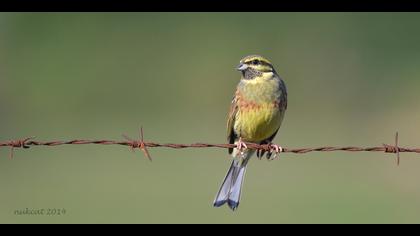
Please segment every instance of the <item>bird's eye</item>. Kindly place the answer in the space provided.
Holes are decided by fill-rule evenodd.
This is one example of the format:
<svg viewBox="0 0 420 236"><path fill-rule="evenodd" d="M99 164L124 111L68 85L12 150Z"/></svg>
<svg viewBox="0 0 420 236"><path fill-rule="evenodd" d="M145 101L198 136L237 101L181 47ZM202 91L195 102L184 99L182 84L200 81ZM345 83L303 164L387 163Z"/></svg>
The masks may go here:
<svg viewBox="0 0 420 236"><path fill-rule="evenodd" d="M253 60L252 63L254 65L258 65L259 63L259 61L257 60Z"/></svg>

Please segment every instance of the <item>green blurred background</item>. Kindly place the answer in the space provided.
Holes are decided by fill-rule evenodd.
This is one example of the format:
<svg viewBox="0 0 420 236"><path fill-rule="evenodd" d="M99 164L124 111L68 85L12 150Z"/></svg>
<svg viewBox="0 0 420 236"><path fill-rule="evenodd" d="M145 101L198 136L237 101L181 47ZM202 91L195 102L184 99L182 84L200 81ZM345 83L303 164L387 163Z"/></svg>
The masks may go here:
<svg viewBox="0 0 420 236"><path fill-rule="evenodd" d="M234 69L242 56L258 53L270 59L287 84L289 93L289 108L276 142L286 147L308 147L326 145L374 146L392 142L396 130L400 132L400 143L404 146L419 146L420 94L420 13L107 13L1 13L0 21L0 141L36 135L38 140L101 139L122 139L121 134L137 137L139 126L143 124L147 141L189 143L197 142L224 143L227 112L240 74ZM85 146L35 147L28 150L15 150L15 159L9 160L9 148L0 148L0 222L7 223L301 223L420 223L420 158L414 154L402 154L401 166L396 166L395 155L379 153L314 153L302 155L285 154L277 161L252 161L247 173L240 209L235 214L226 208L212 208L212 202L231 161L224 149L151 149L152 164L138 151L134 154L124 146ZM62 216L16 216L13 211L26 208L65 208L67 213Z"/></svg>

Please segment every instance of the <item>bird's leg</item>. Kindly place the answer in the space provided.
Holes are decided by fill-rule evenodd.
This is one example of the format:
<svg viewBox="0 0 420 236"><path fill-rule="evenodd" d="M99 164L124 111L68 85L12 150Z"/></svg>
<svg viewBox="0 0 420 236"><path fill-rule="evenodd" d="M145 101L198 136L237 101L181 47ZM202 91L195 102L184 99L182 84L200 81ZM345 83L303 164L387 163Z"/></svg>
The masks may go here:
<svg viewBox="0 0 420 236"><path fill-rule="evenodd" d="M237 147L236 147L239 152L241 156L241 158L244 158L244 150L248 148L247 147L246 143L243 142L241 136L237 142Z"/></svg>
<svg viewBox="0 0 420 236"><path fill-rule="evenodd" d="M267 154L267 160L269 160L270 161L275 159L278 158L279 152L280 154L283 150L283 148L281 146L274 144L271 143L269 144L270 150ZM274 157L271 157L273 152L275 152Z"/></svg>

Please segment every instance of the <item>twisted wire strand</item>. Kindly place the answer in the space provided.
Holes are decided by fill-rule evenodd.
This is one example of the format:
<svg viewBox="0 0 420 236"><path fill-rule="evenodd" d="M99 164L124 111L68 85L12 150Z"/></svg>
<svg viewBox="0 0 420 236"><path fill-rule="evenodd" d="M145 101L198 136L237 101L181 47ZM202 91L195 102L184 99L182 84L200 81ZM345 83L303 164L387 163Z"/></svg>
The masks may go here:
<svg viewBox="0 0 420 236"><path fill-rule="evenodd" d="M0 148L5 147L11 148L10 158L13 158L13 152L15 148L27 149L36 146L41 146L52 147L66 145L112 145L129 146L132 150L137 149L142 150L146 157L152 161L148 148L170 148L174 149L197 148L234 148L238 146L235 144L221 144L199 143L188 144L168 143L160 143L144 141L143 129L141 127L140 132L140 140L134 140L124 135L126 140L121 141L109 140L94 140L78 139L67 141L40 141L34 140L34 137L27 138L2 142L0 142ZM303 154L313 152L333 152L337 151L356 152L374 152L397 153L397 163L398 165L400 160L399 153L403 152L414 153L420 153L420 148L398 147L398 131L395 136L395 145L383 144L382 146L366 147L344 146L340 147L328 146L309 148L282 148L281 153L288 153ZM251 149L269 151L274 151L272 145L266 144L245 143L247 148Z"/></svg>

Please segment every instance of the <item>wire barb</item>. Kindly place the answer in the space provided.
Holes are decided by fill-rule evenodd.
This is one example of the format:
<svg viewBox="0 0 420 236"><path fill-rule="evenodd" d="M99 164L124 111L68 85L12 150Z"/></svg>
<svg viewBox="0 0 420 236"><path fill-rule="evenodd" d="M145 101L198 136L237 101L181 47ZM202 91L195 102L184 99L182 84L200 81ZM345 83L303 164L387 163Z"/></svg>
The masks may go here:
<svg viewBox="0 0 420 236"><path fill-rule="evenodd" d="M395 137L395 145L393 145L383 144L383 145L385 149L384 151L387 153L395 153L396 155L397 166L401 165L400 164L400 154L401 148L399 146L399 134L400 133L396 132Z"/></svg>
<svg viewBox="0 0 420 236"><path fill-rule="evenodd" d="M8 143L11 148L10 150L10 154L9 159L13 159L14 155L14 149L17 148L22 148L27 149L31 147L27 144L27 142L36 137L28 137L28 138L17 140L13 140Z"/></svg>
<svg viewBox="0 0 420 236"><path fill-rule="evenodd" d="M140 130L140 137L141 139L140 143L140 147L139 147L143 152L145 155L149 160L150 161L152 161L152 159L149 152L148 151L144 142L144 135L143 128L141 125Z"/></svg>
<svg viewBox="0 0 420 236"><path fill-rule="evenodd" d="M396 132L395 139L396 154L397 158L397 166L399 166L400 162L400 154L398 145L399 141L399 136L398 132Z"/></svg>
<svg viewBox="0 0 420 236"><path fill-rule="evenodd" d="M138 149L142 150L145 156L151 161L152 161L151 155L150 154L146 146L147 146L144 141L144 136L143 127L141 126L139 130L139 140L134 140L127 136L128 135L124 135L122 136L130 142L128 143L131 148L131 149L134 153L134 149L138 148Z"/></svg>

